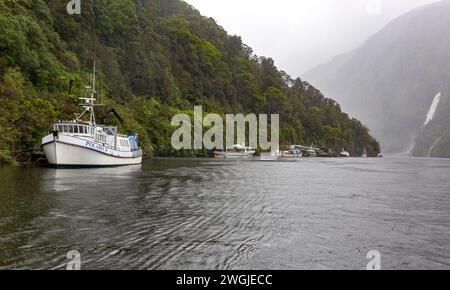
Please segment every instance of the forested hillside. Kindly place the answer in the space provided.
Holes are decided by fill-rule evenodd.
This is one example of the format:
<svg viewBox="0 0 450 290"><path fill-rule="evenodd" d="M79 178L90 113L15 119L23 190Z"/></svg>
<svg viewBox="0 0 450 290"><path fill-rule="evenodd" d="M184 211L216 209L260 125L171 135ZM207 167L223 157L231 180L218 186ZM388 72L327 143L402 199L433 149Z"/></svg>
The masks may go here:
<svg viewBox="0 0 450 290"><path fill-rule="evenodd" d="M202 105L205 112L228 113L280 113L281 129L280 138L284 144L302 144L331 147L336 150L346 146L352 154L360 154L365 146L372 156L379 151L379 145L360 122L347 116L336 102L326 98L315 88L299 79L293 79L284 72L277 69L272 59L254 55L238 36L230 36L212 19L201 16L199 12L184 2L176 0L82 0L82 15L68 15L66 11L67 0L0 0L0 162L11 162L28 156L28 149L39 146L41 137L50 131L52 121L70 119L80 110L76 98L82 94L95 58L99 74L99 99L105 106L99 108L98 116L114 106L126 122L122 125L118 124L124 131L139 132L144 151L150 155L187 155L204 154L204 152L174 152L170 144L170 137L174 129L170 125L171 117L178 112L192 113L193 105Z"/></svg>

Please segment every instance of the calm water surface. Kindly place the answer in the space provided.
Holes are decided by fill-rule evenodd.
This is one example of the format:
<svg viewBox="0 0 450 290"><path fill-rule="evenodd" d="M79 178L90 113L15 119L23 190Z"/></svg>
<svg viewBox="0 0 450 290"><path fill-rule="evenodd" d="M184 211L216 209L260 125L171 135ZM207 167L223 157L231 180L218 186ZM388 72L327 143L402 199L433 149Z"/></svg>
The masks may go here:
<svg viewBox="0 0 450 290"><path fill-rule="evenodd" d="M0 167L0 269L64 269L67 262L66 253L71 250L80 251L83 269L366 269L368 250L378 250L381 254L381 263L383 269L450 269L450 159L389 158L380 159L303 159L292 162L226 162L214 160L146 160L142 166L100 169L64 169Z"/></svg>

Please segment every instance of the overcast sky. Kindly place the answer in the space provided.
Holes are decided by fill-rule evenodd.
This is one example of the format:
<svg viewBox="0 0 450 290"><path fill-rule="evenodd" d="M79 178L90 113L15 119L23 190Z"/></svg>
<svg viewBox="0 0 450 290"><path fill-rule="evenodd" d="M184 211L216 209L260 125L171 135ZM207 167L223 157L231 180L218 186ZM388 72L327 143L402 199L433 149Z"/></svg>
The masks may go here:
<svg viewBox="0 0 450 290"><path fill-rule="evenodd" d="M252 47L257 55L273 57L279 68L284 70L294 77L298 76L317 65L331 60L334 56L354 49L360 45L363 41L386 25L392 19L420 6L437 1L438 0L184 0L196 8L205 16L212 17L230 34L240 35L245 43Z"/></svg>

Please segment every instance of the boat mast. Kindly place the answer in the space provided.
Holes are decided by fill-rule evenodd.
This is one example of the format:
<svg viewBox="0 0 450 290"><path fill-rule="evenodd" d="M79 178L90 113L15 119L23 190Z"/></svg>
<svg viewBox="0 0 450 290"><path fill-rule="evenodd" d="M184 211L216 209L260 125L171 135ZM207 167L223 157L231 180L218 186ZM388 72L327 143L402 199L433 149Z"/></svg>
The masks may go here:
<svg viewBox="0 0 450 290"><path fill-rule="evenodd" d="M89 123L91 126L95 126L96 124L94 108L96 99L95 100L96 88L95 90L96 82L96 64L95 59L93 64L92 83L92 87L87 86L86 89L91 89L90 93L89 91L90 96L88 97L79 98L82 102L81 106L82 105L84 109L83 113L82 113L77 117L77 121L80 121L82 116L86 113L88 112L90 116L89 117Z"/></svg>
<svg viewBox="0 0 450 290"><path fill-rule="evenodd" d="M90 123L95 126L96 125L94 108L95 104L95 96L96 92L95 90L96 80L95 76L96 72L96 64L95 59L93 65L92 84L91 97L89 101L91 106L90 107Z"/></svg>

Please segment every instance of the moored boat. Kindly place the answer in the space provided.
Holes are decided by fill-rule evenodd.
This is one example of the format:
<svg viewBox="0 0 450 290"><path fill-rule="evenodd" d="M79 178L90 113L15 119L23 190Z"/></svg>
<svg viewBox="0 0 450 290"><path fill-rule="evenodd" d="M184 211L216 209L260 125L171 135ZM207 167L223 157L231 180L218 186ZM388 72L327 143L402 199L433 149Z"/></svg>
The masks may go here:
<svg viewBox="0 0 450 290"><path fill-rule="evenodd" d="M340 157L350 157L350 153L346 150L343 148L340 153Z"/></svg>
<svg viewBox="0 0 450 290"><path fill-rule="evenodd" d="M277 151L268 152L264 152L260 154L260 160L263 161L275 161L280 159L282 154L281 153L281 152L277 150Z"/></svg>
<svg viewBox="0 0 450 290"><path fill-rule="evenodd" d="M366 148L364 148L364 151L362 155L362 158L367 158L368 156Z"/></svg>
<svg viewBox="0 0 450 290"><path fill-rule="evenodd" d="M317 154L315 150L311 149L308 149L303 152L303 156L308 157L317 157Z"/></svg>
<svg viewBox="0 0 450 290"><path fill-rule="evenodd" d="M214 154L216 158L238 159L248 159L252 158L256 151L253 148L244 146L239 144L236 144L231 147L226 149L226 150L221 149L214 151Z"/></svg>
<svg viewBox="0 0 450 290"><path fill-rule="evenodd" d="M142 164L142 151L138 144L138 135L123 135L118 133L117 127L96 124L94 109L96 105L95 76L95 62L92 79L92 86L89 97L80 98L84 111L72 121L64 122L58 122L54 124L52 133L46 136L42 140L42 149L50 165L58 167L72 166L87 167L120 166ZM83 120L84 115L89 115L89 121Z"/></svg>
<svg viewBox="0 0 450 290"><path fill-rule="evenodd" d="M303 156L303 154L301 150L295 149L294 150L284 151L283 150L282 157L285 158L298 158Z"/></svg>

